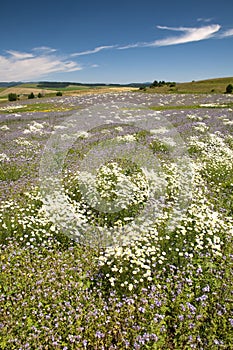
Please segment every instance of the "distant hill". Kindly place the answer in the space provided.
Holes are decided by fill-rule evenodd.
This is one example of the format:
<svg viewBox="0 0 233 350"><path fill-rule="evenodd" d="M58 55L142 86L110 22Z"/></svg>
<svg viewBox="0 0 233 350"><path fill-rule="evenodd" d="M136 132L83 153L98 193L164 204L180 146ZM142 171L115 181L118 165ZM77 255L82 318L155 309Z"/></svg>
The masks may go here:
<svg viewBox="0 0 233 350"><path fill-rule="evenodd" d="M51 97L56 96L58 91L65 95L87 94L97 93L114 92L129 91L136 90L140 87L139 83L128 84L124 85L118 84L110 84L98 83L88 84L69 82L29 82L25 83L19 82L14 82L8 83L2 82L0 86L0 102L5 102L8 98L8 94L13 93L17 94L19 99L27 99L29 94L33 93L37 97L39 93L43 97Z"/></svg>
<svg viewBox="0 0 233 350"><path fill-rule="evenodd" d="M110 83L109 84L103 83L86 83L66 82L55 82L45 81L43 82L39 82L37 86L39 88L55 88L57 89L62 88L66 88L69 86L79 86L98 87L102 86L105 87L109 87L107 86L114 87L135 87L148 86L151 84L150 82L146 83L130 83L126 84Z"/></svg>
<svg viewBox="0 0 233 350"><path fill-rule="evenodd" d="M197 81L188 82L182 83L176 83L176 85L172 87L168 86L155 87L146 89L147 92L156 93L223 93L226 91L226 87L229 83L233 85L233 77L225 77L223 78L215 78Z"/></svg>
<svg viewBox="0 0 233 350"><path fill-rule="evenodd" d="M134 82L126 84L102 83L90 83L49 81L29 82L25 83L19 82L0 82L0 99L7 98L8 92L13 92L24 95L32 92L36 93L41 92L47 96L56 94L57 91L61 91L65 94L93 92L102 92L111 91L111 89L119 89L118 91L132 88L132 90L139 88L148 93L225 93L227 84L233 84L233 77L225 77L221 78L217 78L181 83L172 83L174 84L165 83L165 85L150 87L153 83L147 82L140 83Z"/></svg>
<svg viewBox="0 0 233 350"><path fill-rule="evenodd" d="M66 82L46 81L42 81L38 82L24 82L26 83L18 82L0 82L0 87L6 87L4 88L11 87L21 85L21 87L29 87L31 86L39 88L53 88L57 89L61 88L65 88L69 86L80 86L97 87L101 86L105 87L110 86L116 87L114 86L125 87L135 87L148 86L152 83L150 82L145 82L141 83L136 82L123 84L115 83L90 83L70 82Z"/></svg>
<svg viewBox="0 0 233 350"><path fill-rule="evenodd" d="M0 82L0 87L6 87L4 88L15 86L22 84L22 82Z"/></svg>

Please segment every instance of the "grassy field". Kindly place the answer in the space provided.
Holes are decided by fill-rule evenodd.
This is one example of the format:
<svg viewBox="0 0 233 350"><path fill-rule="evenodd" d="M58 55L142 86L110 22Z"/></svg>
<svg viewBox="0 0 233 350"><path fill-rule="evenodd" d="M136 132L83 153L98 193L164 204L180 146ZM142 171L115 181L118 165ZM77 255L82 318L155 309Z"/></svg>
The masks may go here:
<svg viewBox="0 0 233 350"><path fill-rule="evenodd" d="M106 86L92 86L94 87L86 86L80 86L70 85L64 88L58 88L60 89L52 88L38 88L36 83L34 84L29 84L25 83L25 84L18 85L14 87L6 88L0 88L0 101L4 102L8 99L8 94L15 93L20 96L19 99L27 99L27 97L32 91L36 97L40 93L45 97L51 97L56 96L57 91L61 91L63 95L67 95L86 94L92 94L92 93L96 94L100 93L113 92L129 91L138 90L135 88L122 87Z"/></svg>
<svg viewBox="0 0 233 350"><path fill-rule="evenodd" d="M182 83L177 83L175 87L164 86L152 88L147 88L145 92L156 93L209 93L224 93L226 90L226 86L229 84L233 84L233 77L228 77L224 78L220 78L212 79Z"/></svg>
<svg viewBox="0 0 233 350"><path fill-rule="evenodd" d="M111 94L64 96L60 99L35 100L25 103L18 101L0 108L0 346L1 350L182 350L232 350L233 344L233 135L232 95L207 95L153 94L123 92Z"/></svg>
<svg viewBox="0 0 233 350"><path fill-rule="evenodd" d="M72 85L72 83L66 87L56 88L39 88L37 83L26 83L8 88L0 88L0 102L5 102L9 93L15 93L20 96L20 99L25 99L32 91L36 97L39 93L47 97L54 97L59 90L64 95L89 94L96 93L94 94L110 92L131 91L135 91L139 88L128 87L110 86L95 86L81 85L83 86ZM151 88L147 87L143 92L150 93L158 93L165 94L169 93L186 94L194 93L201 94L206 94L213 93L211 94L225 93L227 84L233 84L233 77L227 77L225 78L220 78L189 82L185 83L177 83L176 86L171 87L166 85L164 86Z"/></svg>

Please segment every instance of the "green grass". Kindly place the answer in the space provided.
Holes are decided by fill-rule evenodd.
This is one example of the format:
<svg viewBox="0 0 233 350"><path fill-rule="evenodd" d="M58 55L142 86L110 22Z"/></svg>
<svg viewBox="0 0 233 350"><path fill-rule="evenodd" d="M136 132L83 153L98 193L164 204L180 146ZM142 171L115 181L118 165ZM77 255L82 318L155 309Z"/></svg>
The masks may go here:
<svg viewBox="0 0 233 350"><path fill-rule="evenodd" d="M15 113L20 112L20 113L27 112L46 112L57 111L55 112L71 110L77 109L77 108L60 105L54 105L54 103L35 103L33 104L28 104L21 108L14 108L14 106L11 107L13 108L6 110L2 110L1 113L7 114L11 113Z"/></svg>
<svg viewBox="0 0 233 350"><path fill-rule="evenodd" d="M146 91L148 93L201 93L225 93L227 84L233 84L233 77L224 77L226 78L221 78L211 79L196 81L180 83L177 83L175 87L164 86L152 88L147 88Z"/></svg>
<svg viewBox="0 0 233 350"><path fill-rule="evenodd" d="M37 88L37 83L25 83L21 84L16 86L18 88Z"/></svg>
<svg viewBox="0 0 233 350"><path fill-rule="evenodd" d="M80 86L70 85L66 87L53 88L47 87L49 88L45 87L47 88L42 88L42 90L44 89L54 91L67 91L84 90L93 89L97 87L84 86Z"/></svg>
<svg viewBox="0 0 233 350"><path fill-rule="evenodd" d="M5 165L1 165L0 168L0 181L15 181L19 180L19 179L22 175L22 169L16 164L8 164L7 166Z"/></svg>

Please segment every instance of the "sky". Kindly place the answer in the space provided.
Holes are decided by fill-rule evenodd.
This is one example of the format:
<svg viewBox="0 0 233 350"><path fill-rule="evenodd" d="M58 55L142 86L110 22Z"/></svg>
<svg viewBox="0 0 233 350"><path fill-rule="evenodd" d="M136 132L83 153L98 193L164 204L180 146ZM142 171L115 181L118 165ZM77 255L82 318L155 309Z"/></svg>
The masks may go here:
<svg viewBox="0 0 233 350"><path fill-rule="evenodd" d="M1 2L0 15L0 82L19 81L64 81L88 83L120 83L143 82L158 80L181 82L212 78L233 76L233 0L165 0L120 0L114 1L108 0L41 0L37 1L21 0L15 2L7 1Z"/></svg>

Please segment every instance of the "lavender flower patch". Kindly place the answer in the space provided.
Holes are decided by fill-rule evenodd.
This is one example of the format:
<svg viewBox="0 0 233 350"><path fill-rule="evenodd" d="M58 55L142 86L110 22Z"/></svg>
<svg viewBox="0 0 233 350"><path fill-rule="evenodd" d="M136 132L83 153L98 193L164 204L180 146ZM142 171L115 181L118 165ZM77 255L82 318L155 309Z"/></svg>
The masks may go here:
<svg viewBox="0 0 233 350"><path fill-rule="evenodd" d="M232 95L154 95L135 93L110 94L64 97L45 100L49 110L33 110L34 100L21 107L18 103L2 106L0 110L0 232L1 265L0 300L0 349L154 349L231 349L233 345L233 253L232 249L233 223L233 132ZM151 110L155 105L159 109Z"/></svg>

